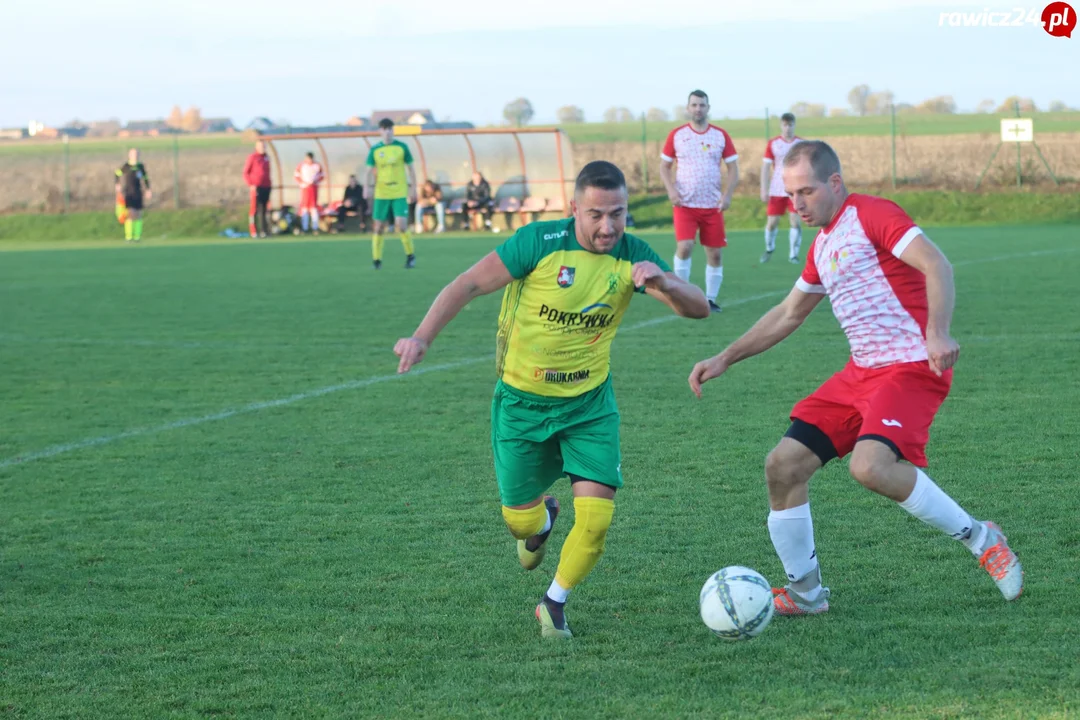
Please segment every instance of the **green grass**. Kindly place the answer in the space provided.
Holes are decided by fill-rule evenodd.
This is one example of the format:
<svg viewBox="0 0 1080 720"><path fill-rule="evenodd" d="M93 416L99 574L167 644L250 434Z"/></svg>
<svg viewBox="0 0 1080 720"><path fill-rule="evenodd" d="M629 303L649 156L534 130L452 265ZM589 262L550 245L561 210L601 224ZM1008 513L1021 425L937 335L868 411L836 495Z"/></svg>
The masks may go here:
<svg viewBox="0 0 1080 720"><path fill-rule="evenodd" d="M901 114L896 115L896 131L898 135L935 135L988 133L997 136L1000 131L1000 120L1015 117L1013 113L1001 114ZM861 117L818 118L798 118L798 133L805 137L824 137L866 135L889 135L891 131L890 116L867 116ZM562 126L574 143L592 143L641 141L643 132L642 122L638 121L629 123L595 123L573 124ZM1080 132L1080 112L1046 112L1023 115L1033 118L1037 133L1065 132ZM734 138L766 138L766 120L762 117L747 119L713 118L713 122L721 126ZM677 122L645 123L644 133L647 140L662 142ZM780 131L779 115L769 119L768 135L778 135Z"/></svg>
<svg viewBox="0 0 1080 720"><path fill-rule="evenodd" d="M783 575L766 532L763 457L784 431L789 407L844 363L847 345L825 307L791 339L711 385L699 403L685 386L690 366L734 339L791 286L799 269L780 261L758 266L759 233L735 233L725 256L724 313L706 320L640 324L668 313L658 302L637 298L615 343L613 365L623 422L625 480L603 561L571 598L570 617L579 636L568 645L541 641L532 611L556 567L557 552L534 574L521 571L500 517L491 461L488 418L498 297L479 298L445 331L418 375L396 378L392 342L411 331L440 287L497 243L494 237L418 239L419 269L405 272L398 245L388 242L387 268L373 274L365 241L255 244L9 253L0 267L0 716L19 718L244 716L609 717L1072 717L1080 704L1076 601L1080 568L1078 472L1080 319L1073 311L1080 256L1074 228L999 227L932 232L957 267L956 335L963 349L952 392L935 425L930 451L932 476L972 512L1001 522L1026 565L1028 589L1018 603L1006 604L966 551L855 484L837 462L814 479L816 541L834 603L827 617L775 620L759 639L737 645L714 639L697 619L696 594L710 573L727 564L749 564L777 582ZM664 258L674 250L668 233L645 235ZM556 548L572 524L569 511L553 531ZM9 464L48 447L53 456ZM701 283L704 263L697 254L693 279Z"/></svg>
<svg viewBox="0 0 1080 720"><path fill-rule="evenodd" d="M925 225L953 226L957 225L1034 224L1080 223L1080 209L1074 194L1038 192L967 193L950 191L900 191L883 194L897 202ZM75 245L91 242L114 241L124 232L112 213L99 212L62 215L22 214L0 215L0 248ZM190 208L179 210L150 210L145 221L145 232L148 239L159 240L177 239L187 245L193 237L217 235L227 227L244 232L247 227L246 208ZM638 229L670 228L672 221L671 207L665 195L633 195L630 200L630 209ZM748 230L762 227L765 221L765 207L756 197L737 196L725 216L726 228L733 230Z"/></svg>

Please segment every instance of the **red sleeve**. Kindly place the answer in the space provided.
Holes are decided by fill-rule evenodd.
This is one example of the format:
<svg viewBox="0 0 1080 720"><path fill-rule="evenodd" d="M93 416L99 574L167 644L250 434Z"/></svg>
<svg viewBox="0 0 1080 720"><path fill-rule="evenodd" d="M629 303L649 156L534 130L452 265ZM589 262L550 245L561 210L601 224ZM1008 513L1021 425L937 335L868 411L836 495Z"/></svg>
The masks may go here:
<svg viewBox="0 0 1080 720"><path fill-rule="evenodd" d="M668 136L662 150L662 158L670 161L676 159L676 154L674 142L675 136L679 128L671 131Z"/></svg>
<svg viewBox="0 0 1080 720"><path fill-rule="evenodd" d="M802 272L796 283L796 287L804 292L809 293L825 294L826 291L822 283L814 258L815 259L816 237L808 249L806 263Z"/></svg>
<svg viewBox="0 0 1080 720"><path fill-rule="evenodd" d="M737 158L737 152L735 146L726 130L721 129L725 142L725 146L721 156L727 161L731 161Z"/></svg>
<svg viewBox="0 0 1080 720"><path fill-rule="evenodd" d="M246 161L243 173L243 177L246 184L250 185L254 184L252 176L254 155L249 155Z"/></svg>
<svg viewBox="0 0 1080 720"><path fill-rule="evenodd" d="M877 247L888 251L898 258L906 248L922 231L902 208L893 201L873 196L860 196L856 204L859 221L868 239Z"/></svg>
<svg viewBox="0 0 1080 720"><path fill-rule="evenodd" d="M768 140L766 148L764 155L764 159L775 162L775 156L772 148L773 140Z"/></svg>

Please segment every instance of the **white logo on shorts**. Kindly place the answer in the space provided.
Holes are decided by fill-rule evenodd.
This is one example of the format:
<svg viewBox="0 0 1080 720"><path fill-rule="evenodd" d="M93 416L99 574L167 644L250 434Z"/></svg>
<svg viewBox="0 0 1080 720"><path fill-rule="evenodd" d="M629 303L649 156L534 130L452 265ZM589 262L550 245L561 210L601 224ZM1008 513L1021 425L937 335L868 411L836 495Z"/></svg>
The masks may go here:
<svg viewBox="0 0 1080 720"><path fill-rule="evenodd" d="M894 419L882 419L882 424L886 426L902 428L902 424L898 421Z"/></svg>

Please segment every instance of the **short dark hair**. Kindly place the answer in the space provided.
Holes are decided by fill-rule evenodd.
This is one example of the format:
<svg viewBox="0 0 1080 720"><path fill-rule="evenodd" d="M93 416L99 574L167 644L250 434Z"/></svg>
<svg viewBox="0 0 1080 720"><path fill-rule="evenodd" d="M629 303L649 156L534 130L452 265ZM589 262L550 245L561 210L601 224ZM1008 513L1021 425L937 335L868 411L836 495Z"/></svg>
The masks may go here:
<svg viewBox="0 0 1080 720"><path fill-rule="evenodd" d="M782 114L780 118L782 122L795 123L796 121L794 114L790 112L785 112L787 113Z"/></svg>
<svg viewBox="0 0 1080 720"><path fill-rule="evenodd" d="M841 165L837 154L826 142L818 140L808 140L795 143L785 155L783 163L785 167L793 167L804 157L808 159L816 179L820 182L826 182L832 175L841 173Z"/></svg>
<svg viewBox="0 0 1080 720"><path fill-rule="evenodd" d="M314 160L314 156L313 152L307 152L306 155L307 158Z"/></svg>
<svg viewBox="0 0 1080 720"><path fill-rule="evenodd" d="M695 89L689 94L688 99L688 104L691 97L698 97L704 99L708 104L708 95L703 91L699 89Z"/></svg>
<svg viewBox="0 0 1080 720"><path fill-rule="evenodd" d="M626 188L626 182L624 174L617 166L610 162L601 160L597 160L586 164L578 174L575 184L575 193L581 192L588 188L597 188L605 190L617 190Z"/></svg>
<svg viewBox="0 0 1080 720"><path fill-rule="evenodd" d="M381 129L389 129L394 127L394 121L390 118L386 117L379 120L378 127Z"/></svg>

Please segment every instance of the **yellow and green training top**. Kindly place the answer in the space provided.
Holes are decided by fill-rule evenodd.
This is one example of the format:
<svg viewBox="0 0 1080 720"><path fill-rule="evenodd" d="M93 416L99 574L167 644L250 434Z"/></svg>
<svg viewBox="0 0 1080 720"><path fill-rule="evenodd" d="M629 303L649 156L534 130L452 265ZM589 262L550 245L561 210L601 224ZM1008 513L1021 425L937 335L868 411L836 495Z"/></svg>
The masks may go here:
<svg viewBox="0 0 1080 720"><path fill-rule="evenodd" d="M375 200L388 200L406 198L408 193L406 166L413 163L413 158L408 146L394 139L389 145L379 141L371 147L365 165L376 168L377 173L375 191Z"/></svg>
<svg viewBox="0 0 1080 720"><path fill-rule="evenodd" d="M609 253L599 254L587 251L577 243L574 219L532 223L522 228L495 250L515 280L504 291L497 336L497 372L503 383L515 389L540 396L569 398L579 396L603 384L610 372L610 346L635 290L631 274L634 263L650 260L667 273L669 268L645 241L626 233Z"/></svg>

